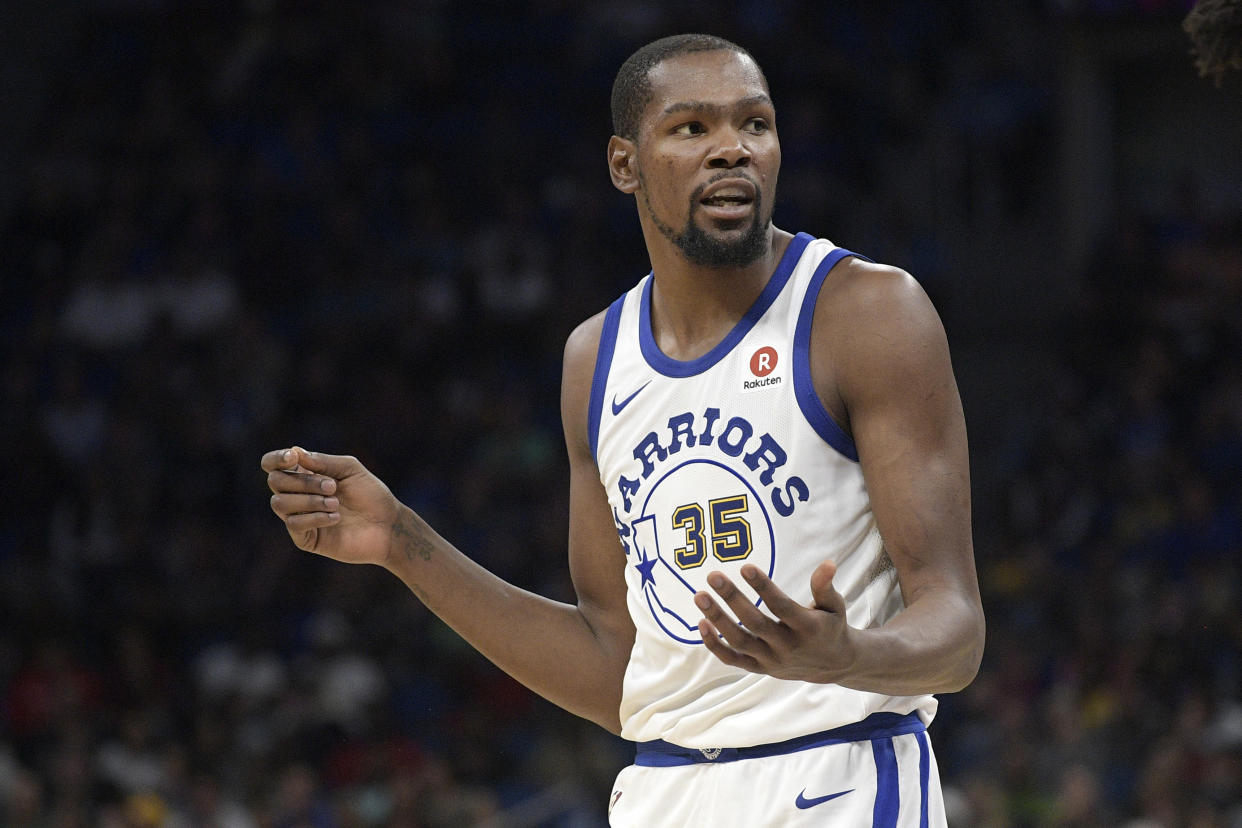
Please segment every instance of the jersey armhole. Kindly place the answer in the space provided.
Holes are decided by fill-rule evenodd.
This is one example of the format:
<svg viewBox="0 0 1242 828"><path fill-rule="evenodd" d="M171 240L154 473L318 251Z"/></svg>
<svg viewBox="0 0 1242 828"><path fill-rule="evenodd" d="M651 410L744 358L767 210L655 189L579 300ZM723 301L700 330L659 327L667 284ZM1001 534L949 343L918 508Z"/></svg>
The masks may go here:
<svg viewBox="0 0 1242 828"><path fill-rule="evenodd" d="M598 347L590 394L588 413L588 435L592 457L598 462L597 452L606 386L614 353L621 313L626 295L624 294L610 305L605 316Z"/></svg>
<svg viewBox="0 0 1242 828"><path fill-rule="evenodd" d="M800 410L810 426L824 441L849 460L858 462L859 458L854 441L835 420L823 404L815 390L811 375L809 350L812 323L818 296L828 272L843 258L853 256L868 261L872 260L842 248L835 248L820 263L812 275L803 298L795 330L793 350L793 375L795 396Z"/></svg>

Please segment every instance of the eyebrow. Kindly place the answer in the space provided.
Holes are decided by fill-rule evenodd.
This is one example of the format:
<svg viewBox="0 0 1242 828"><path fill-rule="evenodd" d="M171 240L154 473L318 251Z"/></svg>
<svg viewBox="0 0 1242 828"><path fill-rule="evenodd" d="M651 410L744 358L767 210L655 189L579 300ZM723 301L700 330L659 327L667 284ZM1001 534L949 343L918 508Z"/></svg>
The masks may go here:
<svg viewBox="0 0 1242 828"><path fill-rule="evenodd" d="M717 116L735 108L743 108L759 104L772 106L772 102L769 96L765 94L758 94L743 98L729 105L724 105L699 101L686 101L674 102L664 109L662 115L666 116L681 112L689 111L706 112L712 115Z"/></svg>

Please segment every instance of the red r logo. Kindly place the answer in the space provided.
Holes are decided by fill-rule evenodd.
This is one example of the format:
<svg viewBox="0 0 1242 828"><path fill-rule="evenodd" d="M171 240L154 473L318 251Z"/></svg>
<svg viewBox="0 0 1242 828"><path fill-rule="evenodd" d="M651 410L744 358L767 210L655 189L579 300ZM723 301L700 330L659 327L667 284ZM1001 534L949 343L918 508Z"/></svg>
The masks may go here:
<svg viewBox="0 0 1242 828"><path fill-rule="evenodd" d="M770 346L766 346L757 350L752 356L749 363L750 369L755 376L760 377L764 377L771 373L776 367L778 360L778 355L776 350Z"/></svg>

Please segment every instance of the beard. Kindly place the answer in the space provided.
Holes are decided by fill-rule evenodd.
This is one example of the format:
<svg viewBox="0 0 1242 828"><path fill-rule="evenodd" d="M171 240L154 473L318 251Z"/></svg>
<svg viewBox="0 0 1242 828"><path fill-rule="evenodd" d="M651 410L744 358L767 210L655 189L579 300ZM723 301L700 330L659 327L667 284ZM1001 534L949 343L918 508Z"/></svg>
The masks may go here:
<svg viewBox="0 0 1242 828"><path fill-rule="evenodd" d="M693 206L684 231L671 237L671 241L679 248L689 261L697 265L718 268L740 268L759 260L767 251L769 242L766 222L761 221L759 209L761 205L756 196L754 215L750 224L743 235L730 239L722 239L709 234L693 221Z"/></svg>
<svg viewBox="0 0 1242 828"><path fill-rule="evenodd" d="M697 189L691 198L684 229L679 232L665 224L656 217L648 200L647 210L655 225L665 237L673 243L692 264L714 268L740 268L752 264L767 253L769 246L768 228L771 218L770 212L765 218L761 193L756 189L753 215L743 235L728 239L719 238L700 227L694 220L702 192L712 182L708 182Z"/></svg>

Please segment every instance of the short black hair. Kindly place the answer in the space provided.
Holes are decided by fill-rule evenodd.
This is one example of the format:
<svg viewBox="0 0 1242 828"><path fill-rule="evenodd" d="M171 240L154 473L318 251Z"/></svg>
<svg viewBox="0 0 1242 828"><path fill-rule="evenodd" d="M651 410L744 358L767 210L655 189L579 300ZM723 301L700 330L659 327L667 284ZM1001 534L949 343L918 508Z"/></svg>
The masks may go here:
<svg viewBox="0 0 1242 828"><path fill-rule="evenodd" d="M648 73L656 66L667 59L689 53L716 51L730 51L750 58L758 68L758 63L746 49L726 39L706 34L681 34L658 39L640 48L627 58L618 70L611 93L611 111L614 134L629 140L635 140L642 114L653 95ZM760 67L760 75L766 88L767 82Z"/></svg>

